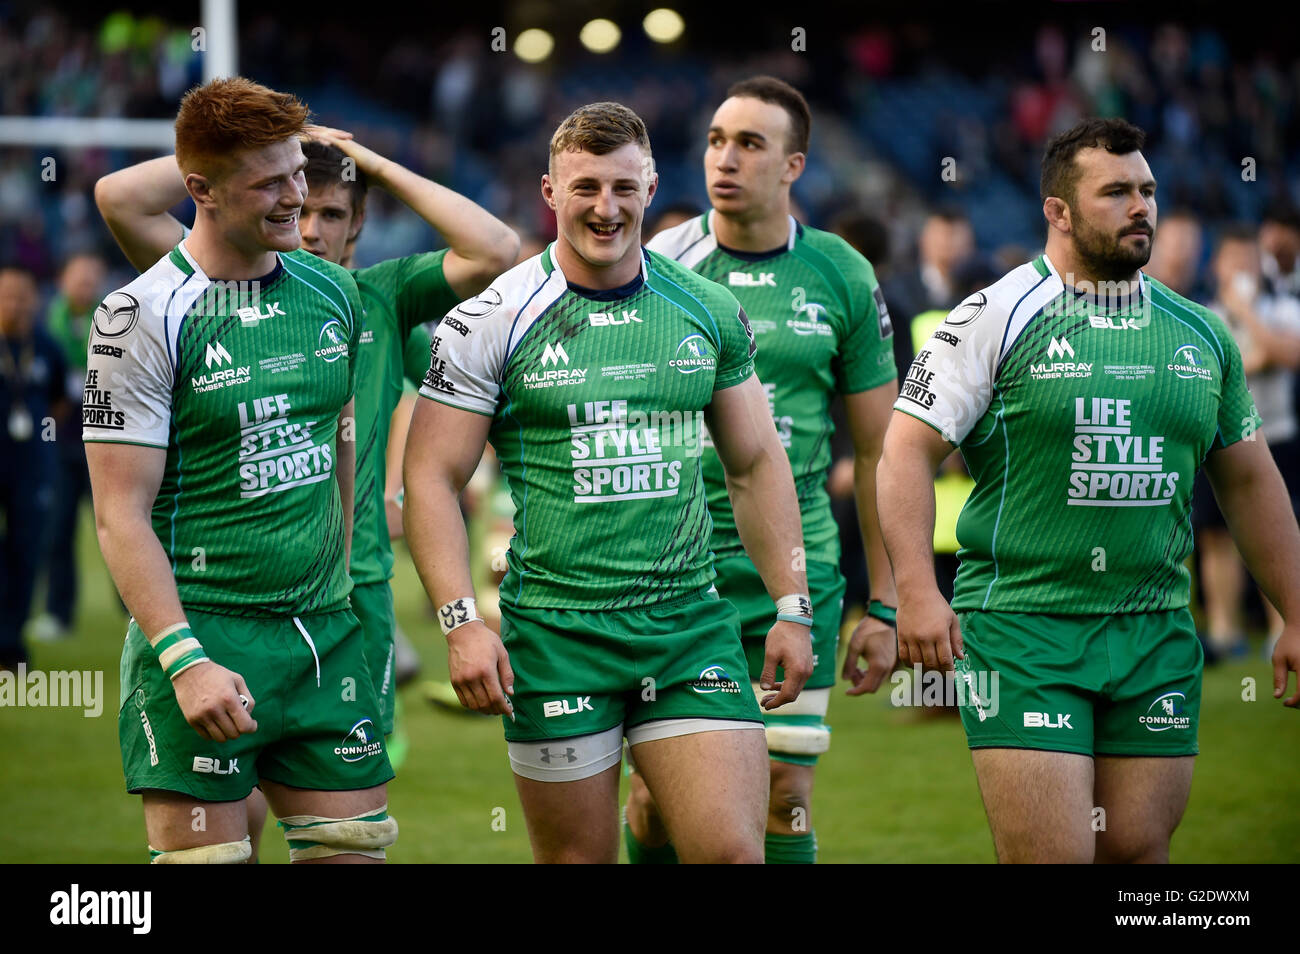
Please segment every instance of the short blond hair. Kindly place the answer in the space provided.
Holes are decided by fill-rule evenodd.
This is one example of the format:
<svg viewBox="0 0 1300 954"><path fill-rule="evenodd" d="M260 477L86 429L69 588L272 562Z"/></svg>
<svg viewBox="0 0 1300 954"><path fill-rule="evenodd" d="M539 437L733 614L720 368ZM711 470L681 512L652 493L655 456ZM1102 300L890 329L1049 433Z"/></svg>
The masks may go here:
<svg viewBox="0 0 1300 954"><path fill-rule="evenodd" d="M548 165L548 171L553 174L555 157L565 151L584 151L603 156L631 142L639 145L650 161L648 174L653 172L653 159L647 129L642 119L632 110L618 102L598 102L579 107L561 122L551 138Z"/></svg>

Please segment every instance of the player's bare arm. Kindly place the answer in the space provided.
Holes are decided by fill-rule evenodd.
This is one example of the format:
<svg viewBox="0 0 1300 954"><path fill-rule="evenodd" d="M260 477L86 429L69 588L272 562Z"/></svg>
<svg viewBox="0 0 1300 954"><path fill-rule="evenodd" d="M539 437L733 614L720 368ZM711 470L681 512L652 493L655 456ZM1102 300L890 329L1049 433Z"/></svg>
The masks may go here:
<svg viewBox="0 0 1300 954"><path fill-rule="evenodd" d="M892 381L866 391L844 395L847 422L854 449L854 489L859 523L867 563L871 601L896 610L898 597L881 530L877 502L877 471L897 391L897 381ZM897 631L885 621L866 614L852 632L841 676L854 684L845 694L854 695L875 692L895 666L898 655ZM866 659L866 670L859 666L859 659Z"/></svg>
<svg viewBox="0 0 1300 954"><path fill-rule="evenodd" d="M146 161L107 175L97 181L94 192L96 205L119 246L133 267L143 272L176 245L184 237L184 226L168 211L189 196L174 155Z"/></svg>
<svg viewBox="0 0 1300 954"><path fill-rule="evenodd" d="M85 448L93 492L97 535L106 562L123 600L143 632L150 639L186 621L168 559L153 530L150 513L164 472L166 449L127 444L88 443ZM182 670L172 683L182 712L200 736L219 743L257 729L257 725L250 715L255 700L241 676L208 660ZM249 699L246 710L239 696Z"/></svg>
<svg viewBox="0 0 1300 954"><path fill-rule="evenodd" d="M772 420L764 390L755 375L740 384L715 392L705 417L724 470L740 536L773 601L791 593L807 593L806 573L797 567L793 556L802 543L802 532L792 473ZM779 690L761 702L770 709L794 700L812 673L812 652L808 626L778 620L769 632L761 687ZM784 667L785 677L781 683L775 683L776 666Z"/></svg>
<svg viewBox="0 0 1300 954"><path fill-rule="evenodd" d="M458 500L484 451L491 418L426 399L419 401L412 416L404 463L405 502L403 509L404 530L416 569L428 594L438 608L474 595L467 535ZM513 693L513 676L506 651L499 636L478 619L460 624L447 633L450 679L463 706L482 713L511 714L508 695Z"/></svg>
<svg viewBox="0 0 1300 954"><path fill-rule="evenodd" d="M1300 535L1282 478L1264 440L1256 434L1250 439L1241 440L1207 455L1205 467L1219 505L1247 568L1286 622L1273 654L1275 699L1285 694L1291 671L1300 675ZM1288 707L1300 707L1300 683L1295 693L1283 701Z"/></svg>
<svg viewBox="0 0 1300 954"><path fill-rule="evenodd" d="M340 149L372 183L384 189L408 206L440 233L449 246L443 262L444 276L453 291L465 298L476 295L495 278L513 265L521 243L514 231L486 210L469 199L382 156L357 142L348 131L312 125L306 130L316 138Z"/></svg>
<svg viewBox="0 0 1300 954"><path fill-rule="evenodd" d="M898 640L900 661L907 665L920 663L930 668L953 669L953 659L963 657L962 640L958 619L938 589L933 565L933 541L935 518L934 476L943 460L951 453L953 446L930 426L901 412L895 412L888 427L877 473L877 502L882 533L893 569L898 593Z"/></svg>

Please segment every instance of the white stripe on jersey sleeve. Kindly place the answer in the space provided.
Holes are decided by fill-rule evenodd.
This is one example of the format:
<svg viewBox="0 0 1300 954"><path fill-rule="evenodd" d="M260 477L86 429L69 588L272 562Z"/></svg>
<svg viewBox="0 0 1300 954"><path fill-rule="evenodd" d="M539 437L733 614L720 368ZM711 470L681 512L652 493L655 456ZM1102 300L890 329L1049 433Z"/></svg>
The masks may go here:
<svg viewBox="0 0 1300 954"><path fill-rule="evenodd" d="M200 271L188 276L166 256L128 285L106 296L96 311L90 334L86 384L83 399L83 440L87 442L123 442L168 447L173 387L175 383L177 338L184 315L210 282Z"/></svg>
<svg viewBox="0 0 1300 954"><path fill-rule="evenodd" d="M672 228L660 232L644 244L647 249L670 258L689 268L693 269L702 259L717 249L716 236L710 231L706 233L704 228L705 216L701 215Z"/></svg>
<svg viewBox="0 0 1300 954"><path fill-rule="evenodd" d="M994 382L1002 359L1039 310L1059 294L1062 286L1053 273L1043 278L1031 263L1018 267L991 286L971 296L954 308L921 349L900 386L900 396L893 407L930 424L948 441L959 446L990 407Z"/></svg>
<svg viewBox="0 0 1300 954"><path fill-rule="evenodd" d="M420 388L420 395L455 407L489 416L495 415L505 368L510 356L528 329L568 288L563 275L557 266L547 274L539 254L516 266L502 275L481 294L458 305L437 326L431 342L430 365Z"/></svg>

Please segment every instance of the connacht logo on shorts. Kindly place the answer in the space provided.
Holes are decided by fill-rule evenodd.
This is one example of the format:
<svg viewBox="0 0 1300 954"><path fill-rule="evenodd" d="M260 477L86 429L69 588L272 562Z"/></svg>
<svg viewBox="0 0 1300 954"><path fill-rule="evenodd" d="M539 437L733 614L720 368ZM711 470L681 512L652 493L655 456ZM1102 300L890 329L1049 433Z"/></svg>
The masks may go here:
<svg viewBox="0 0 1300 954"><path fill-rule="evenodd" d="M732 679L721 665L709 665L702 670L698 679L690 680L686 683L692 690L700 694L709 694L718 692L733 693L740 693L740 685L736 680Z"/></svg>
<svg viewBox="0 0 1300 954"><path fill-rule="evenodd" d="M1182 714L1186 698L1184 692L1172 691L1158 697L1152 702L1147 711L1139 720L1149 731L1160 732L1172 729L1189 729L1192 717Z"/></svg>
<svg viewBox="0 0 1300 954"><path fill-rule="evenodd" d="M348 732L339 746L334 747L334 753L342 758L344 762L354 763L381 753L383 745L381 740L375 732L372 720L367 718L356 723Z"/></svg>
<svg viewBox="0 0 1300 954"><path fill-rule="evenodd" d="M669 365L684 374L690 374L702 369L713 369L716 365L716 360L709 352L708 340L701 335L697 333L689 335L682 340L677 347L674 359L670 360Z"/></svg>
<svg viewBox="0 0 1300 954"><path fill-rule="evenodd" d="M336 319L331 319L321 329L318 340L318 348L314 354L327 362L334 362L347 353L348 349L348 343L346 331L340 321Z"/></svg>

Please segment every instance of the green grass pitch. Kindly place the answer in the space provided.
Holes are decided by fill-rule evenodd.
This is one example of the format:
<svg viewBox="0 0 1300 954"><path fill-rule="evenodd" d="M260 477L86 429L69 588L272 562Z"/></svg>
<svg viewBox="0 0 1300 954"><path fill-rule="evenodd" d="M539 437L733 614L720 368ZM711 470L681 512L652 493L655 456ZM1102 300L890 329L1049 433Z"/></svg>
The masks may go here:
<svg viewBox="0 0 1300 954"><path fill-rule="evenodd" d="M104 671L104 712L89 719L78 709L0 708L0 816L4 821L0 863L143 863L148 859L140 801L123 791L117 740L118 664L125 625L97 550L88 518L82 524L83 602L75 637L55 644L33 646L33 665L46 670L87 669ZM848 699L837 689L831 706L832 750L822 759L814 795L814 816L823 862L991 862L993 851L959 721L890 706L886 687L875 697ZM1294 810L1300 790L1300 716L1271 698L1271 668L1257 658L1206 671L1196 776L1187 813L1172 843L1174 862L1297 862L1300 858L1300 812ZM512 783L499 721L432 708L421 699L417 685L406 689L403 714L411 751L399 777L390 785L390 808L402 831L389 856L392 862L526 862L531 859L524 820ZM446 655L436 624L425 614L425 599L406 551L400 547L395 588L398 620L422 653L424 678L446 678ZM287 863L287 847L272 821L266 829L262 861ZM1256 702L1243 701L1243 679L1256 681Z"/></svg>

